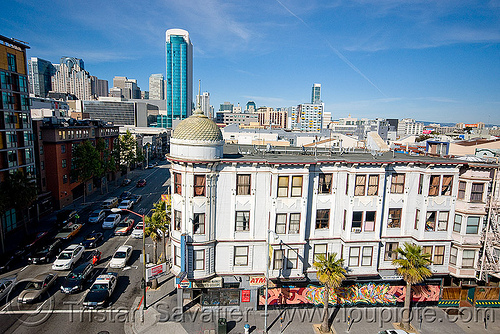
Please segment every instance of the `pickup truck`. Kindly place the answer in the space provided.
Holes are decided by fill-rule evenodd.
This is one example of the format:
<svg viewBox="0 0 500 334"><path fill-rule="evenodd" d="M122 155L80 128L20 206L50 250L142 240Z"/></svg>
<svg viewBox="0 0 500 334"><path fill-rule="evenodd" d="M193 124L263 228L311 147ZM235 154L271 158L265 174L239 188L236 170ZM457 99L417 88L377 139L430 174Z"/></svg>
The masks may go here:
<svg viewBox="0 0 500 334"><path fill-rule="evenodd" d="M64 226L61 230L55 237L55 239L63 239L65 240L73 238L81 229L83 225L82 224L74 223L68 223L68 224Z"/></svg>

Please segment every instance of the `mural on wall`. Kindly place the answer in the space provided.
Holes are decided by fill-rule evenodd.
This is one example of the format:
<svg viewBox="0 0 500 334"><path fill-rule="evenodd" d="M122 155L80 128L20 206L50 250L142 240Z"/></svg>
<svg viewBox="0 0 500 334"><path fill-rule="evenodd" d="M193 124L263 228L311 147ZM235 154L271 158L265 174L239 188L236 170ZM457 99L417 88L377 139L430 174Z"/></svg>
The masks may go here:
<svg viewBox="0 0 500 334"><path fill-rule="evenodd" d="M377 305L389 305L404 301L406 286L392 286L388 284L381 284L368 283L364 284L358 284L339 288L335 291L331 290L329 296L329 302L332 306L338 304L342 305L366 304ZM322 305L324 287L314 286L311 285L305 288L277 288L269 289L268 301L269 305L294 304L311 304ZM412 286L412 301L419 302L439 301L440 287L435 285L427 285L423 286ZM259 305L265 305L265 298L262 293L259 297Z"/></svg>

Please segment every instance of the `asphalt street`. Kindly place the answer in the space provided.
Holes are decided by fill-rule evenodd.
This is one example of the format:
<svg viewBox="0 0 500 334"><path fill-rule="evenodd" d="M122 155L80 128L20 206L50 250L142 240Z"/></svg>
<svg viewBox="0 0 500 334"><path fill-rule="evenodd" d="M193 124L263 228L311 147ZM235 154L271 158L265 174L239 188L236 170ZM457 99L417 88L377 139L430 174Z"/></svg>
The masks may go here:
<svg viewBox="0 0 500 334"><path fill-rule="evenodd" d="M117 187L112 184L108 185L110 192L106 194L95 193L87 198L87 203L75 204L75 209L85 213L80 216L80 222L85 223L82 229L74 239L65 242L64 246L76 243L80 243L87 234L93 231L103 231L105 242L97 247L102 253L101 260L94 269L91 280L84 287L84 291L73 294L65 294L60 291L60 286L69 271L59 271L57 281L41 301L32 305L17 304L17 296L26 284L26 281L40 273L49 272L54 272L51 268L52 263L37 265L27 265L2 275L2 277L16 276L18 284L5 300L0 301L0 333L83 333L123 333L124 322L133 321L134 312L128 312L137 304L136 300L142 296L141 282L142 276L142 239L134 239L129 236L113 236L113 230L103 230L100 224L92 224L86 223L88 213L95 209L99 208L102 201L109 197L118 196L125 190L142 195L142 200L134 206L132 210L140 214L148 214L153 207L153 203L160 200L161 194L166 193L169 177L169 165L163 162L157 167L145 170L135 170L126 177L132 178L132 183L125 187ZM118 272L118 280L116 288L111 297L110 305L103 310L89 310L83 308L82 302L91 284L98 275L110 271ZM108 269L108 264L116 249L123 245L131 245L133 249L132 255L125 268L121 269ZM153 245L149 237L146 241L146 251L152 260L153 252ZM147 179L146 187L136 188L136 181L142 178ZM142 219L130 213L121 216L123 218L130 217L137 223ZM91 250L86 250L82 259L77 263L82 263L90 257Z"/></svg>

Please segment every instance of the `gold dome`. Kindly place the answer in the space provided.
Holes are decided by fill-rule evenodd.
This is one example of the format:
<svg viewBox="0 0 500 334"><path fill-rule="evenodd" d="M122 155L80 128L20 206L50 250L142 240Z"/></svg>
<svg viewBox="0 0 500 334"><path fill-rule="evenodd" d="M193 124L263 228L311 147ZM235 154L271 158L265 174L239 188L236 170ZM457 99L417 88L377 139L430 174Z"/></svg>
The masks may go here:
<svg viewBox="0 0 500 334"><path fill-rule="evenodd" d="M222 134L219 128L214 121L210 120L207 116L205 116L201 110L197 108L193 115L181 121L173 131L172 139L186 140L191 141L218 142L223 140Z"/></svg>

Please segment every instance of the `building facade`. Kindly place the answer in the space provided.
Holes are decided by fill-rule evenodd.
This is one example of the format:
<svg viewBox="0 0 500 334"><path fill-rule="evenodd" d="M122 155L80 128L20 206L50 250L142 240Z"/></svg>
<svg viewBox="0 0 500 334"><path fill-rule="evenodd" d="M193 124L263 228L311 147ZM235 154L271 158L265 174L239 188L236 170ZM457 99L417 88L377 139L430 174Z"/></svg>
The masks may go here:
<svg viewBox="0 0 500 334"><path fill-rule="evenodd" d="M30 93L37 97L47 97L47 95L52 89L51 77L55 74L55 68L52 63L46 60L36 57L32 57L28 61L29 85L30 89Z"/></svg>
<svg viewBox="0 0 500 334"><path fill-rule="evenodd" d="M299 105L291 111L291 123L290 125L292 130L309 131L320 131L323 126L323 118L324 104L309 104L305 103Z"/></svg>
<svg viewBox="0 0 500 334"><path fill-rule="evenodd" d="M312 90L311 103L314 104L319 104L322 102L321 99L321 84L315 83L314 85L313 83Z"/></svg>
<svg viewBox="0 0 500 334"><path fill-rule="evenodd" d="M44 161L40 167L41 171L40 175L45 177L40 180L43 187L52 194L55 207L62 208L71 204L73 200L83 195L84 191L84 187L87 187L87 195L96 190L92 179L84 184L74 175L71 174L72 167L72 155L74 147L87 140L95 144L100 137L104 140L105 148L104 154L110 154L113 150L119 135L119 126L109 125L99 121L64 119L55 117L37 121L41 123L39 127L40 146L41 148L39 154L43 157L38 160ZM112 176L108 175L108 180L112 180Z"/></svg>
<svg viewBox="0 0 500 334"><path fill-rule="evenodd" d="M152 74L149 78L149 98L155 100L164 100L165 96L165 91L164 78L163 74Z"/></svg>
<svg viewBox="0 0 500 334"><path fill-rule="evenodd" d="M56 92L74 94L79 100L86 100L95 99L96 95L92 88L95 87L92 76L84 69L84 63L82 59L70 57L62 57L59 64L54 65L56 71L51 78L52 90Z"/></svg>
<svg viewBox="0 0 500 334"><path fill-rule="evenodd" d="M390 152L373 155L366 153L333 154L329 152L294 153L284 149L279 152L223 144L219 129L196 114L180 123L173 133L170 150L172 202L172 272L184 278L177 287L201 294L202 305L211 306L213 294L231 295L233 303L216 299L222 305L256 306L244 303L257 300L267 268L267 253L269 249L269 276L273 286L304 286L318 283L313 263L318 255L335 252L343 259L348 270L347 281L384 282L403 282L391 260L396 258L395 250L406 242L422 245L424 253L431 254L433 279L450 279L451 268L464 280L474 279L478 265L480 237L484 222L484 201L491 178L484 173L470 172L467 164L457 160L398 154ZM457 198L467 203L470 198L483 201L478 208L458 203ZM250 299L240 299L240 290L249 291ZM461 225L456 225L457 215L462 216ZM201 290L208 286L214 287L213 291Z"/></svg>
<svg viewBox="0 0 500 334"><path fill-rule="evenodd" d="M247 126L254 122L258 123L259 121L258 114L243 113L223 112L216 112L216 122L219 124L223 124L228 125L235 124L239 126L243 125Z"/></svg>
<svg viewBox="0 0 500 334"><path fill-rule="evenodd" d="M193 47L189 38L189 34L186 30L178 29L170 29L166 31L166 83L167 115L167 127L172 127L174 119L181 120L191 115L192 111L193 67Z"/></svg>
<svg viewBox="0 0 500 334"><path fill-rule="evenodd" d="M203 112L207 117L212 118L214 117L212 109L210 103L210 96L209 92L204 92L200 95L197 95L197 100L196 102L200 107Z"/></svg>
<svg viewBox="0 0 500 334"><path fill-rule="evenodd" d="M0 182L4 182L7 176L17 171L23 172L28 178L34 180L35 176L34 139L31 122L26 51L29 47L25 44L0 35L0 116L2 120L0 128ZM28 217L13 208L8 208L1 217L2 249L8 233L28 223L23 217Z"/></svg>

